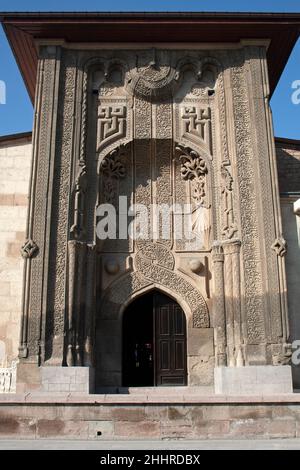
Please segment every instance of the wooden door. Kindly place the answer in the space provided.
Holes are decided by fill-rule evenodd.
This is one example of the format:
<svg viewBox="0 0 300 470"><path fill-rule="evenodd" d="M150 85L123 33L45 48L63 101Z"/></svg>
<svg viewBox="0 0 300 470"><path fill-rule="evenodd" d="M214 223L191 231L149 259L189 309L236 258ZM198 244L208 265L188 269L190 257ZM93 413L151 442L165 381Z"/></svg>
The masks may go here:
<svg viewBox="0 0 300 470"><path fill-rule="evenodd" d="M165 295L158 293L154 293L153 299L154 313L155 351L155 381L157 386L187 385L187 364L186 341L186 321L184 313L180 306L174 301Z"/></svg>

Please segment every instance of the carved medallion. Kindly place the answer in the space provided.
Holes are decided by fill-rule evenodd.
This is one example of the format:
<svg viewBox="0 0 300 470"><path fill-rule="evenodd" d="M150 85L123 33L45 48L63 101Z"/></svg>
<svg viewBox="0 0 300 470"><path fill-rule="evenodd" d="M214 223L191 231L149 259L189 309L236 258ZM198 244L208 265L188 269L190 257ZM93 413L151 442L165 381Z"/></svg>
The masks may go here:
<svg viewBox="0 0 300 470"><path fill-rule="evenodd" d="M287 245L286 241L283 237L279 237L275 239L275 240L271 247L273 247L272 248L278 256L283 257L287 252Z"/></svg>
<svg viewBox="0 0 300 470"><path fill-rule="evenodd" d="M31 239L27 239L21 249L21 254L23 258L31 258L37 255L38 251L39 251L38 248L37 244Z"/></svg>
<svg viewBox="0 0 300 470"><path fill-rule="evenodd" d="M131 73L131 77L127 85L127 89L134 95L147 100L152 101L171 98L175 88L178 86L178 81L179 75L177 71L170 66L164 65L159 65L154 61L147 66L137 69Z"/></svg>

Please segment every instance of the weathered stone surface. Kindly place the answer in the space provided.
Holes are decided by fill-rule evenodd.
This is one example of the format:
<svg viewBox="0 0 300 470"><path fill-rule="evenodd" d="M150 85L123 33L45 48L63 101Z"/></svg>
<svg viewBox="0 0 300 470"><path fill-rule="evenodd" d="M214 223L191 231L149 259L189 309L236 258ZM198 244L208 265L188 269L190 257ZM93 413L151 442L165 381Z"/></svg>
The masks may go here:
<svg viewBox="0 0 300 470"><path fill-rule="evenodd" d="M219 367L214 369L215 387L216 394L234 394L232 395L255 394L270 395L278 393L291 393L293 389L292 386L291 366L246 366L244 367Z"/></svg>
<svg viewBox="0 0 300 470"><path fill-rule="evenodd" d="M135 421L139 422L144 420L145 418L145 412L144 408L138 407L131 407L133 408L128 407L124 408L125 407L119 408L115 407L112 411L112 418L119 421Z"/></svg>
<svg viewBox="0 0 300 470"><path fill-rule="evenodd" d="M189 384L192 386L213 385L214 381L214 374L215 358L207 356L189 356L188 361L190 373L189 378Z"/></svg>
<svg viewBox="0 0 300 470"><path fill-rule="evenodd" d="M94 369L87 367L54 367L49 366L40 368L41 380L41 392L49 393L54 392L68 392L84 394L85 393L89 393L93 391L94 377Z"/></svg>
<svg viewBox="0 0 300 470"><path fill-rule="evenodd" d="M71 421L49 420L43 420L41 419L37 421L37 437L42 438L47 437L69 439L67 438L77 439L87 439L89 435L89 423L82 421Z"/></svg>
<svg viewBox="0 0 300 470"><path fill-rule="evenodd" d="M271 403L267 405L248 404L242 405L235 403L224 405L217 404L185 405L175 405L170 406L154 404L145 406L141 404L137 407L138 414L132 413L135 407L126 405L121 407L112 405L100 406L96 403L88 405L79 403L71 405L55 400L52 404L35 406L37 404L9 405L0 405L0 431L1 437L17 437L21 433L26 437L36 438L51 437L59 439L77 438L88 439L116 439L120 438L133 439L139 438L143 439L186 438L195 439L222 438L229 439L258 438L263 436L267 438L286 438L299 436L300 408L299 404L283 406L279 403ZM289 411L289 406L294 406L293 417Z"/></svg>
<svg viewBox="0 0 300 470"><path fill-rule="evenodd" d="M124 421L120 422L115 422L115 437L122 437L139 439L140 438L147 438L156 437L160 436L160 427L161 425L159 421L150 421L152 422L145 421L133 422Z"/></svg>
<svg viewBox="0 0 300 470"><path fill-rule="evenodd" d="M89 439L104 439L102 440L109 439L113 437L114 437L114 427L115 425L114 421L89 421L89 426L88 430L89 434Z"/></svg>
<svg viewBox="0 0 300 470"><path fill-rule="evenodd" d="M1 438L5 438L21 436L25 438L31 438L35 436L36 432L36 421L33 419L19 419L15 417L9 418L0 418L0 434Z"/></svg>
<svg viewBox="0 0 300 470"><path fill-rule="evenodd" d="M188 355L193 356L199 356L210 357L214 355L214 332L213 328L202 329L194 328L189 331Z"/></svg>
<svg viewBox="0 0 300 470"><path fill-rule="evenodd" d="M0 274L0 282L4 281L6 283L0 285L0 312L4 309L11 314L7 325L14 324L15 328L10 328L6 335L0 335L0 339L6 343L4 362L9 366L13 360L17 359L18 349L18 331L20 327L22 287L23 275L23 261L20 254L20 249L25 240L26 218L28 199L30 170L32 146L29 137L26 142L19 143L12 142L1 148L0 159Z"/></svg>
<svg viewBox="0 0 300 470"><path fill-rule="evenodd" d="M41 378L40 371L35 364L25 363L19 363L17 367L17 393L23 393L29 390L39 390L41 386Z"/></svg>

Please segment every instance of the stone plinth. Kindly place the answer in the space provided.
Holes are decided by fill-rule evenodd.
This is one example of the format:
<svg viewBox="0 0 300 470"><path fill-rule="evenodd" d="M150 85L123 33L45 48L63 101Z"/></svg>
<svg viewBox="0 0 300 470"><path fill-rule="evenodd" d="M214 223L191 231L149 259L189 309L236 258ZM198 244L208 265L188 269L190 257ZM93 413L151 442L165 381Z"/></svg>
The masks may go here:
<svg viewBox="0 0 300 470"><path fill-rule="evenodd" d="M260 394L267 395L282 393L291 393L293 389L292 386L292 381L291 366L246 366L244 367L216 367L214 372L215 384L215 394L232 395L256 395Z"/></svg>
<svg viewBox="0 0 300 470"><path fill-rule="evenodd" d="M88 394L94 391L94 369L87 367L52 367L41 367L41 391L46 393L59 392L67 392L84 394Z"/></svg>
<svg viewBox="0 0 300 470"><path fill-rule="evenodd" d="M21 434L23 439L37 439L44 438L63 439L119 440L155 439L159 440L174 439L253 439L300 438L300 394L287 394L263 396L207 396L199 397L192 393L162 397L141 395L83 395L68 393L38 393L21 394L0 394L0 439L18 438Z"/></svg>

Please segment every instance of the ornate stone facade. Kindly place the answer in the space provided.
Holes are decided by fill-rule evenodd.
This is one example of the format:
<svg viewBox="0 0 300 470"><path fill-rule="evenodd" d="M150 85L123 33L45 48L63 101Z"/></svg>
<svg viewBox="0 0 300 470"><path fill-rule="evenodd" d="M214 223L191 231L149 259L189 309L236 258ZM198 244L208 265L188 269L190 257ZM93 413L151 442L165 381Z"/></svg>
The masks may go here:
<svg viewBox="0 0 300 470"><path fill-rule="evenodd" d="M265 46L241 46L227 50L188 49L88 50L46 46L40 49L32 184L28 231L22 251L26 264L26 274L20 354L20 382L24 381L26 367L49 366L94 366L97 386L122 386L122 314L132 300L154 289L164 292L177 301L185 313L187 326L188 385L212 385L214 366L242 367L246 365L266 365L282 363L279 358L286 354L288 339L284 265L285 250L278 207L278 191L272 184L275 166L267 96ZM123 220L131 204L150 207L156 204L177 207L184 204L191 207L192 223L190 231L198 242L193 245L187 232L178 240L176 212L160 220L154 232L148 234L147 240L133 240L124 235L124 224L117 224L117 239L100 240L97 236L98 207L103 204L113 204L118 221ZM119 196L126 198L127 206L119 206ZM146 217L150 225L153 220L150 210ZM166 228L170 237L162 236Z"/></svg>

